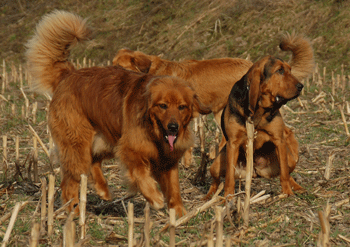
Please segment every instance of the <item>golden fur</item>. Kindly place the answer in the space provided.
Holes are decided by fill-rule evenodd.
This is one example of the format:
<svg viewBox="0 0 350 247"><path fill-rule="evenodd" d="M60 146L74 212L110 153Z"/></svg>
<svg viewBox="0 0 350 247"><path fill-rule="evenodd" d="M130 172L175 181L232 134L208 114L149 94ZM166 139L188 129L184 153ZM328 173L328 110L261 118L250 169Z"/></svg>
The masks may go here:
<svg viewBox="0 0 350 247"><path fill-rule="evenodd" d="M181 79L168 76L155 76L126 70L118 66L85 68L77 70L68 60L69 51L74 44L89 37L90 32L85 20L73 14L63 11L56 11L43 17L37 27L34 37L28 42L26 54L31 73L35 81L36 90L52 94L48 122L54 142L57 148L60 161L62 178L61 183L63 204L74 197L70 209L79 202L79 185L81 173L88 175L92 181L98 195L103 199L108 200L112 198L101 169L102 160L117 156L125 168L127 177L132 188L139 190L155 209L164 207L163 194L170 208L175 208L177 215L181 216L186 212L181 201L178 173L178 162L185 151L193 145L193 138L188 126L194 115L207 112L206 108L201 108L193 89ZM162 193L156 188L159 183Z"/></svg>

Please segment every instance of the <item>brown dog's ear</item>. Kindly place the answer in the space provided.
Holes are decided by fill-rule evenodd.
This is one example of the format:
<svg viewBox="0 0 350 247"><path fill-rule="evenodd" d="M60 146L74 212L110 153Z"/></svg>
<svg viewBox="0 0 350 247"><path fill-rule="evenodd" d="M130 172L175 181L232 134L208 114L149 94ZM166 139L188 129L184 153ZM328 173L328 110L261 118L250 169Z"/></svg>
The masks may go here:
<svg viewBox="0 0 350 247"><path fill-rule="evenodd" d="M202 104L198 98L198 97L195 93L194 98L193 111L192 115L194 118L199 116L199 114L201 114L206 115L211 113L212 112L210 108L206 106L202 105Z"/></svg>
<svg viewBox="0 0 350 247"><path fill-rule="evenodd" d="M254 115L256 107L260 94L260 85L261 83L264 79L264 69L265 65L268 60L268 57L266 57L253 64L253 66L249 69L247 77L248 79L247 85L249 89L249 111L251 116Z"/></svg>
<svg viewBox="0 0 350 247"><path fill-rule="evenodd" d="M140 54L136 55L136 53L134 57L131 57L131 62L139 71L144 73L148 73L152 63L150 59L147 56L147 55Z"/></svg>

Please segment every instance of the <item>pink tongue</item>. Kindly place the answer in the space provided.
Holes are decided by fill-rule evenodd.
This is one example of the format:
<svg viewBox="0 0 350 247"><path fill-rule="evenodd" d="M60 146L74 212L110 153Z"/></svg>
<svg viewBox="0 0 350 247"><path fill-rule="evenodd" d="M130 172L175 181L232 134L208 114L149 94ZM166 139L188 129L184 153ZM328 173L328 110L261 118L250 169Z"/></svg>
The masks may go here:
<svg viewBox="0 0 350 247"><path fill-rule="evenodd" d="M168 138L169 143L170 147L170 150L173 151L173 146L175 138L175 136L171 135L169 135Z"/></svg>

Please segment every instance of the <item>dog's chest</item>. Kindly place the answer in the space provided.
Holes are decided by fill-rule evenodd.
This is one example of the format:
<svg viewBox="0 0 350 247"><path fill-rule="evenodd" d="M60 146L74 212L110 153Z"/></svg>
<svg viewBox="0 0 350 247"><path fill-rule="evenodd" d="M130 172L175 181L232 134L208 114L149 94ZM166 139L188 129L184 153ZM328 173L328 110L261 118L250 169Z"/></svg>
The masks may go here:
<svg viewBox="0 0 350 247"><path fill-rule="evenodd" d="M256 129L254 135L254 141L253 145L255 150L260 149L263 145L265 143L271 140L271 138L267 131L263 129Z"/></svg>

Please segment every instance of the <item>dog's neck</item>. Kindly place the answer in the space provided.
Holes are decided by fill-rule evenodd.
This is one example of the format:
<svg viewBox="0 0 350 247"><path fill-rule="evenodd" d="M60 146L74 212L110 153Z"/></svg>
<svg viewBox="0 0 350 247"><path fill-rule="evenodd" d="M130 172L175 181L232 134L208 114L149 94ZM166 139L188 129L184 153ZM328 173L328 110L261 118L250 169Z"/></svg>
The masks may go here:
<svg viewBox="0 0 350 247"><path fill-rule="evenodd" d="M229 97L229 104L231 107L231 111L233 111L237 114L241 116L241 120L242 122L246 121L248 117L251 113L249 109L249 90L247 77L243 76L233 87L231 91L231 97ZM281 105L272 105L271 107L265 108L260 105L261 101L261 97L259 97L257 104L254 110L254 114L251 117L255 127L258 127L262 119L264 116L266 120L270 122L277 114Z"/></svg>

